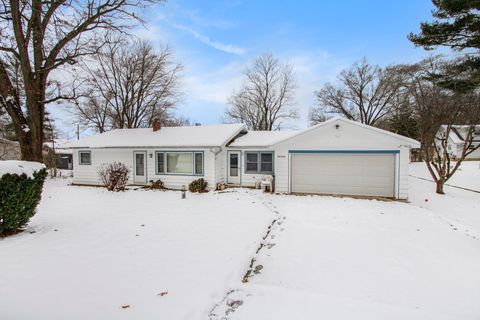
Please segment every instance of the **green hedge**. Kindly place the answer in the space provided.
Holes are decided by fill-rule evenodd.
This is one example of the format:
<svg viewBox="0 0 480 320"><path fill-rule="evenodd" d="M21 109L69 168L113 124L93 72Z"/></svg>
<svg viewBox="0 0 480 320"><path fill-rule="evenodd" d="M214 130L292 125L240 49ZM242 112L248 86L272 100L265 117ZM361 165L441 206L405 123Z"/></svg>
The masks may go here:
<svg viewBox="0 0 480 320"><path fill-rule="evenodd" d="M17 232L28 223L29 219L36 213L36 207L41 197L43 184L47 173L44 168L33 174L33 178L28 177L26 174L19 175L15 174L6 174L0 177L0 236Z"/></svg>

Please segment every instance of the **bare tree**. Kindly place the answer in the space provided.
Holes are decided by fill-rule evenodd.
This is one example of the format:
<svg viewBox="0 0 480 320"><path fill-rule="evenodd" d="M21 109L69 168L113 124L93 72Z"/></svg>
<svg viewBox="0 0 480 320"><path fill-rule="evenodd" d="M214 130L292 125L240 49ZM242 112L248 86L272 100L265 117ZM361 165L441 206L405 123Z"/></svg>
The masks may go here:
<svg viewBox="0 0 480 320"><path fill-rule="evenodd" d="M115 40L106 45L99 53L94 56L95 60L84 64L83 68L86 72L84 87L86 99L82 99L77 105L77 114L83 124L94 125L99 132L107 131L113 128L137 128L150 126L155 118L165 123L173 117L172 111L180 96L179 75L183 65L173 62L171 49L166 47L160 51L155 51L149 43L144 41L137 41L130 43Z"/></svg>
<svg viewBox="0 0 480 320"><path fill-rule="evenodd" d="M271 54L263 54L255 60L252 67L246 69L244 73L245 77L245 82L242 88L231 96L229 100L230 107L225 111L226 122L238 122L245 123L247 127L253 130L270 130L279 129L280 125L283 120L292 119L297 117L297 111L292 107L294 98L295 84L292 67L288 65L279 63L281 62Z"/></svg>
<svg viewBox="0 0 480 320"><path fill-rule="evenodd" d="M136 9L162 0L53 0L49 1L35 0L0 0L0 106L5 109L12 120L19 140L23 159L42 162L42 152L45 105L72 96L63 94L58 90L48 90L60 86L49 79L53 71L70 64L74 64L83 56L94 53L102 46L104 33L113 30L124 30L134 21L139 21ZM22 87L15 86L14 73L9 66L9 59L19 63Z"/></svg>
<svg viewBox="0 0 480 320"><path fill-rule="evenodd" d="M312 126L323 122L329 119L329 115L322 110L322 108L314 107L309 110L309 114L308 116L310 121L310 125Z"/></svg>
<svg viewBox="0 0 480 320"><path fill-rule="evenodd" d="M398 72L392 66L384 69L376 65L371 65L365 58L353 65L350 69L342 71L338 77L339 85L335 86L330 83L326 83L323 88L315 92L318 106L312 111L311 115L326 114L340 114L349 119L359 121L366 124L375 126L391 114L395 107L395 99L401 87L401 83ZM311 121L316 121L312 117Z"/></svg>
<svg viewBox="0 0 480 320"><path fill-rule="evenodd" d="M480 144L476 145L474 139L476 129L480 120L480 95L477 91L460 92L449 89L445 82L453 77L448 63L437 57L424 60L417 64L403 67L403 71L406 76L406 84L417 122L419 139L421 143L422 157L432 177L436 183L436 192L444 195L444 185L456 172L466 157L480 147ZM456 125L465 125L464 140L460 156L453 158L449 150L449 135Z"/></svg>

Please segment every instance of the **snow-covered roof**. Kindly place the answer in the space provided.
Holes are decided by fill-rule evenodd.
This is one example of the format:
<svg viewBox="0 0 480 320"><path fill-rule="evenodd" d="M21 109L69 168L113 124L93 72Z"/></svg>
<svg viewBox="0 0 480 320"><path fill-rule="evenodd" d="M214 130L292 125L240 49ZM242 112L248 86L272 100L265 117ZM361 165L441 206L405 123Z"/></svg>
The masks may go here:
<svg viewBox="0 0 480 320"><path fill-rule="evenodd" d="M54 143L51 141L44 142L44 144L43 145L51 149L55 149L55 153L58 154L73 154L73 151L70 146L71 142L67 140L63 139L56 139L55 138Z"/></svg>
<svg viewBox="0 0 480 320"><path fill-rule="evenodd" d="M43 163L27 161L9 160L3 160L5 161L0 160L0 177L7 173L12 174L16 174L20 175L24 173L25 174L30 177L33 177L33 173L40 170L46 166Z"/></svg>
<svg viewBox="0 0 480 320"><path fill-rule="evenodd" d="M66 145L71 148L95 148L148 147L218 147L222 146L231 140L241 131L245 128L243 124L222 124L218 125L193 126L171 127L163 127L159 130L154 132L152 128L128 129L118 129L79 140Z"/></svg>
<svg viewBox="0 0 480 320"><path fill-rule="evenodd" d="M285 139L295 135L299 133L299 130L287 130L283 131L248 131L248 133L236 139L229 147L265 147L273 145Z"/></svg>
<svg viewBox="0 0 480 320"><path fill-rule="evenodd" d="M419 148L421 143L416 140L385 130L368 125L361 123L357 121L351 120L341 117L335 117L330 119L303 130L297 131L297 133L289 137L287 137L277 142L282 142L291 138L295 136L300 135L315 129L335 122L340 121L356 125L357 126L374 131L378 133L386 135L404 142L408 145L413 148Z"/></svg>

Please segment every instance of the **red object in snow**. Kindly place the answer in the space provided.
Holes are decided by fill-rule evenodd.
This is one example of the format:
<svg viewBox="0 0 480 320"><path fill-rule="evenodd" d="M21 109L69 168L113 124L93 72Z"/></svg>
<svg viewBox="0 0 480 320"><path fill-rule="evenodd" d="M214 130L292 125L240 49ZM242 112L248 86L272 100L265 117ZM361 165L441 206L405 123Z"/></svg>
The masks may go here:
<svg viewBox="0 0 480 320"><path fill-rule="evenodd" d="M425 202L428 202L428 199L425 199Z"/></svg>

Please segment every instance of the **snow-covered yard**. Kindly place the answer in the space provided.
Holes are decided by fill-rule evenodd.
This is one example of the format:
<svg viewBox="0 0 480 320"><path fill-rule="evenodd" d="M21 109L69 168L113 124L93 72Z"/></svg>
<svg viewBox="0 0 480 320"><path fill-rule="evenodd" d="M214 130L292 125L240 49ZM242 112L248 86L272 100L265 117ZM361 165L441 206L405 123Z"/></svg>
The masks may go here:
<svg viewBox="0 0 480 320"><path fill-rule="evenodd" d="M24 233L0 240L0 319L219 319L334 319L478 319L480 314L480 194L446 186L446 196L435 195L432 182L412 177L409 203L314 196L268 195L255 190L235 189L225 193L189 194L181 201L179 192L130 190L124 193L110 193L101 189L68 186L65 179L48 180L38 213ZM466 183L472 189L478 181L478 162L471 162L471 168L460 170L456 183ZM420 165L412 164L412 174L428 178ZM251 276L246 283L240 282L253 259ZM272 221L269 235L263 240Z"/></svg>

